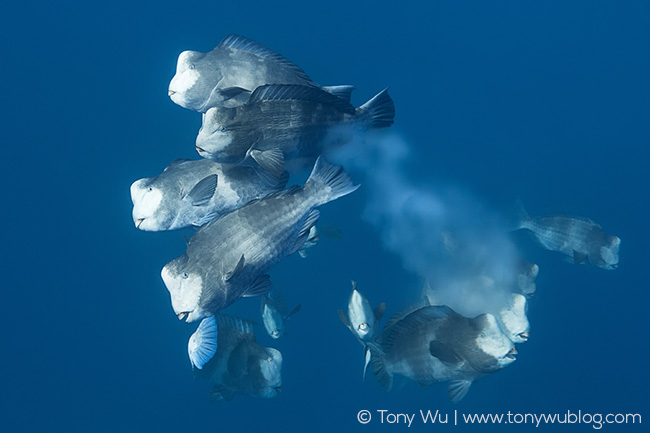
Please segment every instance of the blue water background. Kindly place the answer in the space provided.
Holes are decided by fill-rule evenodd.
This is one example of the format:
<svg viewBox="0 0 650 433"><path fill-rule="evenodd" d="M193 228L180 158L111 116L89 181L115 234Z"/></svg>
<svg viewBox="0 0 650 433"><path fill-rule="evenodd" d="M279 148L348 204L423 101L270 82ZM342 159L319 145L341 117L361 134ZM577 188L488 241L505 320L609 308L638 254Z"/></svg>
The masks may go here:
<svg viewBox="0 0 650 433"><path fill-rule="evenodd" d="M3 225L0 425L3 431L129 432L206 431L404 431L404 426L356 423L356 413L362 409L412 413L422 409L469 412L562 413L568 411L640 413L649 417L648 331L648 167L650 136L650 4L640 1L588 1L564 2L370 1L290 2L14 2L0 6L3 168ZM181 233L141 233L132 226L129 185L138 178L155 175L176 157L198 158L192 145L201 117L172 103L166 94L179 52L189 49L208 51L230 32L248 36L285 55L321 84L354 84L357 106L388 85L398 110L394 128L415 150L408 175L419 182L461 185L495 208L505 208L519 196L533 214L560 212L591 216L622 239L620 269L614 272L568 264L524 238L516 239L526 257L540 265L537 294L530 303L531 341L519 347L518 360L504 371L476 382L460 405L449 403L444 384L425 389L415 384L386 394L371 375L361 384L362 350L335 313L346 304L352 278L374 303L387 301L389 315L416 299L420 280L404 271L398 257L383 250L377 231L361 218L368 191L361 190L321 209L323 221L335 223L345 232L342 240L323 240L306 261L293 255L270 272L289 304L304 305L290 324L289 335L275 344L259 329L258 342L279 348L284 356L282 395L271 400L238 397L227 405L208 402L209 384L194 381L185 347L194 327L177 321L159 273L165 263L185 250ZM258 299L241 300L232 311L260 321ZM478 431L535 430L533 426L483 426L466 429ZM547 431L593 430L584 426L546 426ZM414 423L413 430L432 430Z"/></svg>

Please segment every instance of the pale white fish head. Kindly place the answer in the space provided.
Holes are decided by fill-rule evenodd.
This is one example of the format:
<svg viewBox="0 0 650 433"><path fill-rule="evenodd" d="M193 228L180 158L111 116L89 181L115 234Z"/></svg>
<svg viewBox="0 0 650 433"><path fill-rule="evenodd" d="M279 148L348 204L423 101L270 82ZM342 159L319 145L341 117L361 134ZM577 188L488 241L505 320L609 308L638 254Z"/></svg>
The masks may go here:
<svg viewBox="0 0 650 433"><path fill-rule="evenodd" d="M373 338L374 334L374 323L375 321L374 312L370 303L360 292L355 289L353 289L348 305L348 315L350 324L352 330L359 339L364 340L369 340Z"/></svg>
<svg viewBox="0 0 650 433"><path fill-rule="evenodd" d="M184 268L186 256L182 256L166 264L161 271L162 278L170 294L172 306L175 313L180 320L186 319L187 323L196 321L208 316L209 314L200 307L199 302L203 287L203 282L201 276L191 272L187 272Z"/></svg>
<svg viewBox="0 0 650 433"><path fill-rule="evenodd" d="M502 368L510 364L515 361L515 356L516 352L514 344L504 333L499 326L498 322L492 314L485 314L481 316L483 326L476 340L477 347L486 354L496 359L498 367Z"/></svg>
<svg viewBox="0 0 650 433"><path fill-rule="evenodd" d="M160 223L155 217L160 208L163 201L164 192L154 186L149 184L150 178L144 178L133 183L130 188L132 201L134 205L132 215L136 228L146 231L157 231L161 230Z"/></svg>
<svg viewBox="0 0 650 433"><path fill-rule="evenodd" d="M282 356L280 352L273 348L265 348L268 353L268 357L260 359L260 370L265 381L265 386L259 396L263 398L272 398L278 395L281 390L282 382L281 370L282 366Z"/></svg>
<svg viewBox="0 0 650 433"><path fill-rule="evenodd" d="M528 340L530 329L530 325L527 316L527 300L525 296L513 293L509 305L504 308L498 313L497 318L502 329L507 336L515 343L522 343Z"/></svg>
<svg viewBox="0 0 650 433"><path fill-rule="evenodd" d="M601 246L600 251L601 258L605 265L603 266L605 269L612 270L618 268L619 256L619 250L621 241L619 237L613 236L607 246Z"/></svg>
<svg viewBox="0 0 650 433"><path fill-rule="evenodd" d="M213 86L208 87L203 76L202 71L198 62L205 57L205 53L193 51L184 51L178 57L176 72L169 85L168 93L173 102L185 108L197 111L200 111L209 96ZM220 76L219 70L215 68L213 72L215 76Z"/></svg>

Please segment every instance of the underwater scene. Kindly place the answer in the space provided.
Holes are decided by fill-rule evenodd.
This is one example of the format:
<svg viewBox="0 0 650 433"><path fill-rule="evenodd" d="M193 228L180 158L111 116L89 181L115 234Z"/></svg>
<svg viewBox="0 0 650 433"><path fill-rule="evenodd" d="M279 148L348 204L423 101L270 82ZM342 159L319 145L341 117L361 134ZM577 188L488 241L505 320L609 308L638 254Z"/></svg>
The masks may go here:
<svg viewBox="0 0 650 433"><path fill-rule="evenodd" d="M359 0L354 2L116 2L101 4L73 1L2 5L3 142L8 153L2 180L5 194L4 307L1 422L7 431L126 432L209 431L264 432L399 431L643 431L650 393L646 266L648 241L650 129L650 3L481 1L392 2Z"/></svg>

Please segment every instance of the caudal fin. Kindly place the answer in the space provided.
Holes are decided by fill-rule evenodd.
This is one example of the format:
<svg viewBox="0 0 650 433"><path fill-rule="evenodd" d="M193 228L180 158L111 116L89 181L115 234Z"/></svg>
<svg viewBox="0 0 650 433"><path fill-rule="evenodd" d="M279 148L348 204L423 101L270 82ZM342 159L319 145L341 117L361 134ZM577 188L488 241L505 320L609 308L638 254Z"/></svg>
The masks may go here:
<svg viewBox="0 0 650 433"><path fill-rule="evenodd" d="M323 157L319 157L316 161L314 168L303 188L303 190L313 198L315 202L315 206L319 206L351 193L357 189L360 185L354 185L352 180L342 167L332 165L325 161Z"/></svg>
<svg viewBox="0 0 650 433"><path fill-rule="evenodd" d="M356 109L358 116L366 118L370 128L385 128L390 126L394 123L395 111L394 102L388 94L388 89L386 88L360 107Z"/></svg>

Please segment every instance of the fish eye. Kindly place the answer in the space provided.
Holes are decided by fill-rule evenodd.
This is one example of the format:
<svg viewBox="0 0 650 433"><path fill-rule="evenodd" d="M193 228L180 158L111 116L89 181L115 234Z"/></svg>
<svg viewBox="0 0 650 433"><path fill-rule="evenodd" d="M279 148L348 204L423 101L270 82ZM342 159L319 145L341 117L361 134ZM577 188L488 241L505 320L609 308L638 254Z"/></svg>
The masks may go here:
<svg viewBox="0 0 650 433"><path fill-rule="evenodd" d="M188 67L190 70L194 70L195 69L195 65L192 63L191 64L190 63Z"/></svg>
<svg viewBox="0 0 650 433"><path fill-rule="evenodd" d="M279 335L279 330L273 330L272 333L273 336L275 336Z"/></svg>
<svg viewBox="0 0 650 433"><path fill-rule="evenodd" d="M369 327L368 323L364 322L360 324L359 323L358 330L363 331L367 331Z"/></svg>
<svg viewBox="0 0 650 433"><path fill-rule="evenodd" d="M227 130L227 127L226 126L222 126L218 129L223 132Z"/></svg>
<svg viewBox="0 0 650 433"><path fill-rule="evenodd" d="M146 189L150 192L153 191L153 187L149 186L151 187L149 187Z"/></svg>
<svg viewBox="0 0 650 433"><path fill-rule="evenodd" d="M187 279L189 275L187 274L189 273L185 272L182 274L182 278L185 279Z"/></svg>

